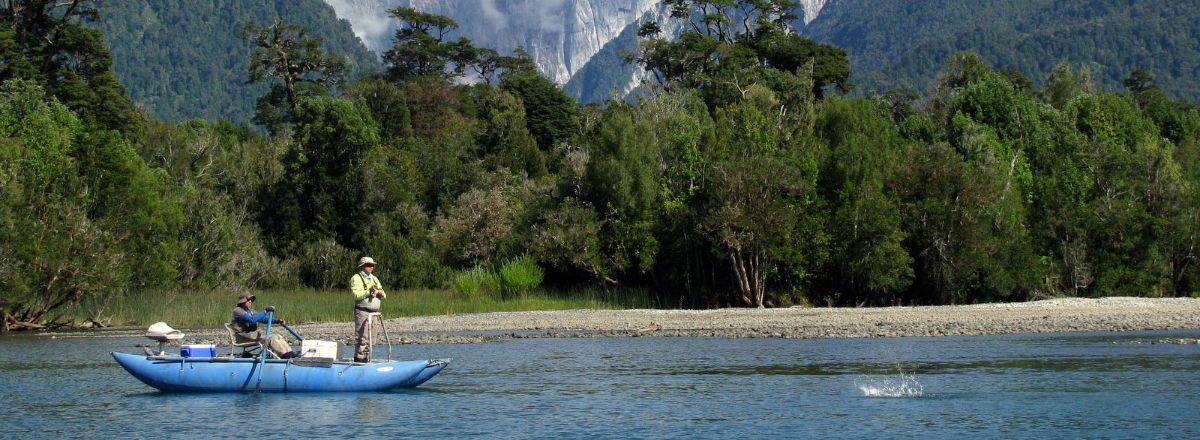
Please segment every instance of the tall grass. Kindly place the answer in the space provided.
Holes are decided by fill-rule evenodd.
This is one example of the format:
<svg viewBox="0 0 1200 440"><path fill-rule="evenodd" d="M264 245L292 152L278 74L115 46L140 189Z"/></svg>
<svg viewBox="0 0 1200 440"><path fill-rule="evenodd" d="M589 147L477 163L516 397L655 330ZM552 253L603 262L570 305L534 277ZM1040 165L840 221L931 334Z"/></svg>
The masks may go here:
<svg viewBox="0 0 1200 440"><path fill-rule="evenodd" d="M493 296L499 292L500 284L500 280L498 276L490 270L476 265L474 268L462 271L455 275L453 279L453 284L456 292L464 296L469 299L476 299L488 296Z"/></svg>
<svg viewBox="0 0 1200 440"><path fill-rule="evenodd" d="M598 287L557 291L535 290L520 297L504 299L486 295L470 296L446 289L390 290L381 310L385 317L416 316L507 311L650 308L654 306L649 293L638 289L611 289ZM95 315L115 326L140 326L162 321L176 327L214 327L229 321L237 298L236 291L147 291L110 298L103 302L89 301L72 308L67 316L79 320ZM269 306L276 307L276 316L291 323L320 322L344 322L353 320L353 302L347 290L292 289L256 291L255 309L261 310Z"/></svg>
<svg viewBox="0 0 1200 440"><path fill-rule="evenodd" d="M544 275L543 271L531 257L525 255L510 260L503 265L499 271L502 287L507 296L523 296L541 285Z"/></svg>

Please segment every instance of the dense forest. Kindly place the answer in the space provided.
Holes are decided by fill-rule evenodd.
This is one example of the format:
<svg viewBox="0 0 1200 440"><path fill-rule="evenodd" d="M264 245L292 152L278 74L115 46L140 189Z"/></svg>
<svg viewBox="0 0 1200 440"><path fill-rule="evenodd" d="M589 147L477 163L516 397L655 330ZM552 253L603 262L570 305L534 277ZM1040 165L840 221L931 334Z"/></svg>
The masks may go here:
<svg viewBox="0 0 1200 440"><path fill-rule="evenodd" d="M347 82L345 56L327 52L314 35L294 23L260 23L243 33L248 68L238 76L265 86L253 116L269 134L222 119L176 123L148 119L124 94L99 30L79 24L99 15L92 1L20 0L0 11L0 259L0 306L6 330L52 321L57 310L87 298L164 289L339 287L356 258L367 253L382 263L376 273L398 288L458 286L470 274L504 272L518 263L537 265L549 290L581 285L646 288L661 307L935 304L1022 300L1058 296L1200 296L1197 246L1200 234L1200 109L1164 94L1150 71L1131 71L1119 90L1102 90L1081 67L1061 62L1038 86L1020 74L997 69L970 52L952 55L925 97L904 90L849 98L851 70L846 51L789 32L793 1L733 1L747 16L735 23L724 1L669 0L673 15L691 24L681 36L663 35L657 22L641 26L635 61L658 80L639 101L581 106L536 71L527 55L506 57L447 36L454 20L399 7L390 12L400 25L383 72ZM471 70L489 80L472 86L455 81Z"/></svg>
<svg viewBox="0 0 1200 440"><path fill-rule="evenodd" d="M857 81L865 91L881 91L902 86L923 92L936 79L946 59L958 51L972 50L999 70L1022 72L1040 85L1060 62L1067 62L1089 73L1096 86L1118 89L1130 72L1140 68L1155 73L1156 85L1173 97L1200 101L1200 87L1194 79L1200 74L1200 27L1195 26L1198 11L1194 3L1165 0L1134 1L1122 0L1053 1L1049 0L980 0L967 2L952 0L835 0L827 3L819 18L802 31L806 36L845 48L850 54Z"/></svg>
<svg viewBox="0 0 1200 440"><path fill-rule="evenodd" d="M1109 0L1055 1L1047 0L913 1L899 0L838 0L827 2L817 19L806 25L799 18L791 22L803 36L846 49L853 69L854 95L866 95L903 87L925 94L950 56L960 51L973 51L999 70L1020 72L1040 87L1056 65L1064 61L1087 73L1095 84L1106 89L1119 89L1131 70L1142 69L1155 73L1156 85L1172 97L1194 101L1200 100L1200 87L1191 79L1200 74L1200 27L1194 26L1198 11L1186 2ZM132 99L157 119L179 122L194 118L209 120L228 119L236 123L251 122L256 99L267 89L266 84L246 84L241 74L248 68L248 49L237 36L246 21L267 24L280 20L305 27L310 35L321 35L322 50L347 57L351 71L348 80L383 69L376 56L363 47L345 21L340 20L322 0L123 0L100 3L101 19L89 24L101 30L114 58L113 69ZM637 50L636 26L631 26L588 61L563 89L582 103L602 103L628 86L637 66L623 62L624 54ZM504 54L514 48L490 47Z"/></svg>
<svg viewBox="0 0 1200 440"><path fill-rule="evenodd" d="M305 26L309 34L322 36L322 49L346 57L350 79L381 70L377 57L363 46L351 31L349 23L338 19L330 8L320 0L118 0L97 3L102 18L85 24L102 30L113 60L113 70L127 89L128 95L157 119L178 123L193 118L209 120L225 119L239 123L250 121L254 113L255 98L267 91L266 84L247 84L245 76L250 60L250 48L238 35L246 23L269 25L279 21Z"/></svg>

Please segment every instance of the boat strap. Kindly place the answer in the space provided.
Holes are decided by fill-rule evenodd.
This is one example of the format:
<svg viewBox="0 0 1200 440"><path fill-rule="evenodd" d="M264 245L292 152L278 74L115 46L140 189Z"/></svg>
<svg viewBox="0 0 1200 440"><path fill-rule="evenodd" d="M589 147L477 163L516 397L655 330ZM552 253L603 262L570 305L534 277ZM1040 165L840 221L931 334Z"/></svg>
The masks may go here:
<svg viewBox="0 0 1200 440"><path fill-rule="evenodd" d="M290 361L298 366L321 367L326 368L330 368L334 362L334 358L321 358L317 357L309 358L302 357L293 359Z"/></svg>

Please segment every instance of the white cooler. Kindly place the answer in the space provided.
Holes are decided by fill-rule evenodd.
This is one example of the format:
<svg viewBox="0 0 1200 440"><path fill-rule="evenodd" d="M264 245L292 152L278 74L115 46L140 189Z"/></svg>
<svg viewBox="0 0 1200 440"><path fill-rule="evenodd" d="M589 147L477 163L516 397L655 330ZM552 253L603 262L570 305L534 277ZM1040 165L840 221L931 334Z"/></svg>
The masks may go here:
<svg viewBox="0 0 1200 440"><path fill-rule="evenodd" d="M338 354L338 342L331 341L306 339L301 342L301 352L303 358L321 358L336 359Z"/></svg>

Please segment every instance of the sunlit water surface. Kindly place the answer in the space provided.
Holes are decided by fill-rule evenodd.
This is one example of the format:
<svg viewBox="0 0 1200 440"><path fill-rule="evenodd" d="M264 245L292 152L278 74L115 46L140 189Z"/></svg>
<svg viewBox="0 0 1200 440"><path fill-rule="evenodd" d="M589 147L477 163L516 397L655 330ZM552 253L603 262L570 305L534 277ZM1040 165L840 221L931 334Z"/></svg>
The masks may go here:
<svg viewBox="0 0 1200 440"><path fill-rule="evenodd" d="M281 432L295 437L556 438L1200 438L1200 345L1175 343L1200 337L1200 331L922 338L818 340L666 338L524 339L482 344L397 346L395 359L454 358L451 366L421 388L364 394L174 394L156 392L126 373L110 358L109 351L141 352L136 338L51 338L25 335L0 337L0 438L204 438L217 437L270 438Z"/></svg>

